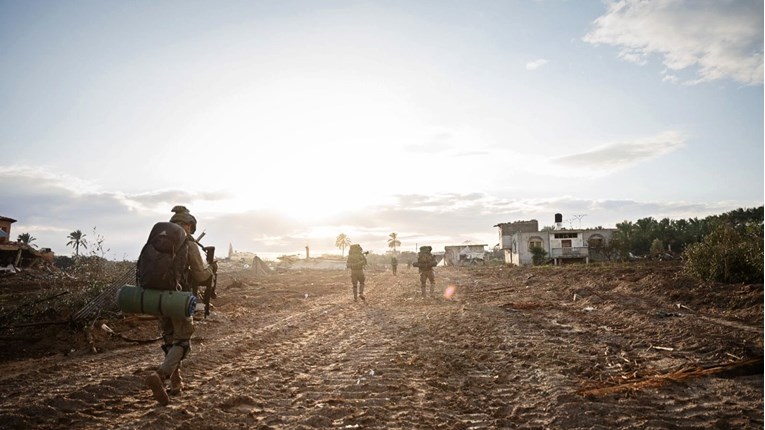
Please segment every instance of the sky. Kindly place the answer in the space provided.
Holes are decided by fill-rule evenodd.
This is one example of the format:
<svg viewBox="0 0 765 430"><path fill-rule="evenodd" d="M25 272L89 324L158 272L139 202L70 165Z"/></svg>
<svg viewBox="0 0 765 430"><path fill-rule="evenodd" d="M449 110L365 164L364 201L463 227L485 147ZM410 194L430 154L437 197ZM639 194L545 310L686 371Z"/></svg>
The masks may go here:
<svg viewBox="0 0 765 430"><path fill-rule="evenodd" d="M423 245L498 244L498 223L535 219L545 227L561 212L566 228L606 227L646 217L684 219L763 205L763 1L712 0L600 1L533 0L239 1L0 1L0 216L13 218L11 237L27 232L58 255L71 255L67 237L75 229L102 241L102 257L135 260L154 222L170 220L172 206L184 204L195 216L207 246L272 255L341 253L334 241L341 232L371 252L386 252L389 234L395 232L406 251Z"/></svg>

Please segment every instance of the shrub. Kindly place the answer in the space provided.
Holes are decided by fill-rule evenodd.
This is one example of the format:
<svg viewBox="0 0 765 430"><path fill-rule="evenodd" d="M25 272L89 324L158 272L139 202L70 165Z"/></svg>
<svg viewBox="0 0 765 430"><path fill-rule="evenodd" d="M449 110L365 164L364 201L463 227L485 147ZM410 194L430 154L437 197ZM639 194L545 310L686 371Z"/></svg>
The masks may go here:
<svg viewBox="0 0 765 430"><path fill-rule="evenodd" d="M532 261L534 265L540 265L545 263L547 259L547 252L543 248L538 246L535 246L530 248L532 255Z"/></svg>
<svg viewBox="0 0 765 430"><path fill-rule="evenodd" d="M60 269L64 270L68 270L74 266L74 259L68 256L55 256L54 261L55 266Z"/></svg>
<svg viewBox="0 0 765 430"><path fill-rule="evenodd" d="M657 238L653 240L651 244L650 251L651 256L655 257L659 256L665 252L664 247L663 241Z"/></svg>
<svg viewBox="0 0 765 430"><path fill-rule="evenodd" d="M725 282L762 282L763 276L763 231L762 224L750 225L737 228L728 224L719 223L701 242L693 244L687 247L684 253L685 262L684 269L688 274L706 280Z"/></svg>

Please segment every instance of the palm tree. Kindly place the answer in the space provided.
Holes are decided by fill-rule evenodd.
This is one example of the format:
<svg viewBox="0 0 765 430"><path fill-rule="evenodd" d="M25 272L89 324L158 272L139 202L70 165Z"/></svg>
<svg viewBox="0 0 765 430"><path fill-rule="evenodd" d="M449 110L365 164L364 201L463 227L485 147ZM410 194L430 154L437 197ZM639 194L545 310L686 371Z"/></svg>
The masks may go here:
<svg viewBox="0 0 765 430"><path fill-rule="evenodd" d="M396 247L401 245L401 243L397 238L397 233L394 232L389 234L389 238L387 242L389 247L389 248L393 248L393 249L394 255L396 251Z"/></svg>
<svg viewBox="0 0 765 430"><path fill-rule="evenodd" d="M17 241L24 244L28 245L32 242L36 240L36 238L32 236L28 233L23 233L18 236L18 237ZM35 245L31 245L35 247L37 246Z"/></svg>
<svg viewBox="0 0 765 430"><path fill-rule="evenodd" d="M350 238L343 233L342 233L336 237L336 246L342 250L342 254L344 257L344 249L352 244Z"/></svg>
<svg viewBox="0 0 765 430"><path fill-rule="evenodd" d="M71 244L75 249L75 256L79 256L79 247L87 248L87 242L85 239L85 235L79 229L72 232L66 237L71 240L65 245L70 246Z"/></svg>

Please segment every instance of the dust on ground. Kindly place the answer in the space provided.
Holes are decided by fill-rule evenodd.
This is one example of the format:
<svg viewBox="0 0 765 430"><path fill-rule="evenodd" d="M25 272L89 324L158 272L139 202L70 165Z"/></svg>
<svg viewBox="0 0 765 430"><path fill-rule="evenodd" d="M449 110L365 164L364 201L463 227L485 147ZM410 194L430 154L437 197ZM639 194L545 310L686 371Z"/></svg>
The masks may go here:
<svg viewBox="0 0 765 430"><path fill-rule="evenodd" d="M231 429L400 428L471 429L494 428L547 429L623 429L763 428L763 285L705 283L682 276L677 262L525 268L508 267L438 268L436 298L421 299L416 270L367 272L366 302L353 302L348 270L290 270L256 278L248 269L222 273L212 316L197 320L191 355L184 363L185 390L166 407L158 406L142 380L162 359L156 324L152 317L132 315L95 321L88 333L62 325L18 327L0 334L0 428L71 429ZM104 323L118 335L99 329ZM13 285L2 283L0 289L13 289Z"/></svg>

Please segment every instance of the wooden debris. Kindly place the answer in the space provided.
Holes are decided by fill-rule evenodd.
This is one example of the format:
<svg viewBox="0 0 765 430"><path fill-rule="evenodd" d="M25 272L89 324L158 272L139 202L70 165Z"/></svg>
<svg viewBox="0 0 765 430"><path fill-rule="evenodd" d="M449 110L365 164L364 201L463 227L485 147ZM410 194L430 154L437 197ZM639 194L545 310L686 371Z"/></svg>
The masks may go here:
<svg viewBox="0 0 765 430"><path fill-rule="evenodd" d="M718 374L726 373L731 375L752 370L763 372L763 356L758 357L725 364L706 367L695 366L668 373L656 375L635 380L612 386L579 390L578 393L584 396L595 396L611 394L624 391L658 387L670 382L679 382L684 380Z"/></svg>
<svg viewBox="0 0 765 430"><path fill-rule="evenodd" d="M666 351L674 351L674 348L670 347L654 346L653 345L648 348L650 349L654 349Z"/></svg>

